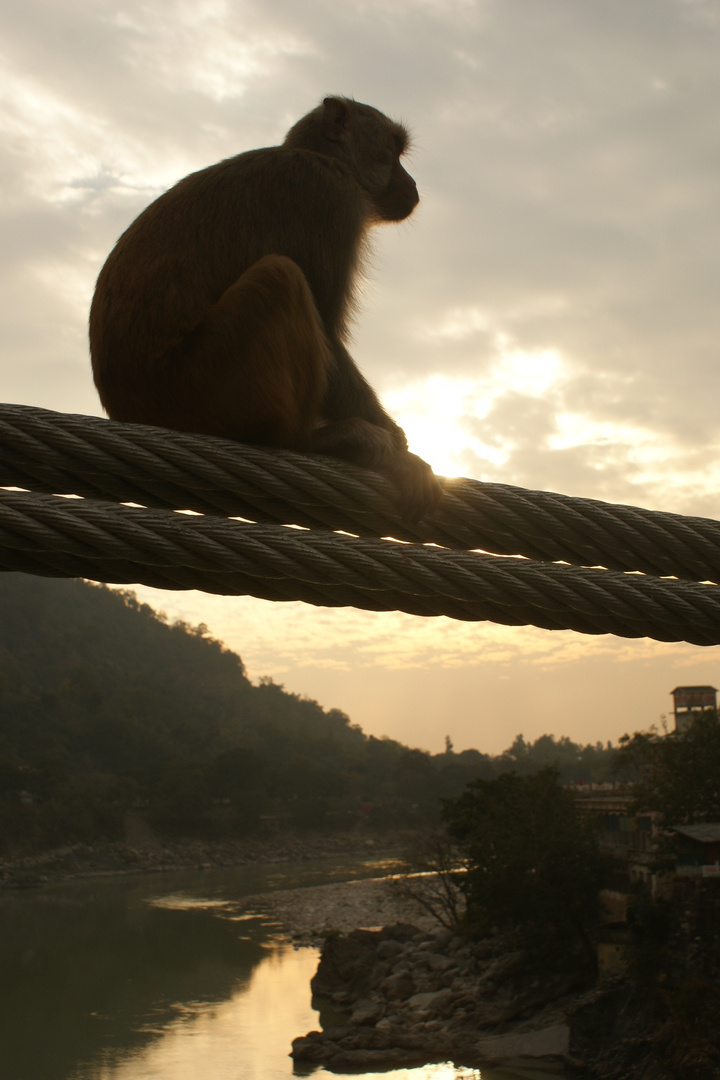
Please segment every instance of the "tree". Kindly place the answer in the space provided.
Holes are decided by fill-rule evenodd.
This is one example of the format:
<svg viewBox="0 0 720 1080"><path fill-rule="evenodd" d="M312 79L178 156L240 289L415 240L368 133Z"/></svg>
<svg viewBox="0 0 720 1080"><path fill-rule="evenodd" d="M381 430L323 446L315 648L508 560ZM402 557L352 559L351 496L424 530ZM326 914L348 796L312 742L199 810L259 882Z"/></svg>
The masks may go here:
<svg viewBox="0 0 720 1080"><path fill-rule="evenodd" d="M658 823L661 827L710 821L720 822L720 722L716 710L706 710L694 718L686 729L662 735L655 731L637 732L631 737L623 736L618 754L618 765L632 779L638 781L635 790L635 805L637 809L652 810L659 814Z"/></svg>
<svg viewBox="0 0 720 1080"><path fill-rule="evenodd" d="M465 902L461 883L464 875L462 856L445 829L438 826L426 826L415 833L406 856L406 870L390 880L390 889L397 896L405 900L409 900L421 908L443 927L459 934L464 933L466 927Z"/></svg>
<svg viewBox="0 0 720 1080"><path fill-rule="evenodd" d="M448 832L463 853L467 868L464 884L469 922L478 935L493 925L510 930L519 929L526 943L536 947L543 943L554 948L579 939L594 958L587 930L597 916L603 866L595 832L577 810L571 793L559 785L557 770L548 768L527 777L508 772L492 780L479 779L470 783L460 797L445 801L443 813Z"/></svg>

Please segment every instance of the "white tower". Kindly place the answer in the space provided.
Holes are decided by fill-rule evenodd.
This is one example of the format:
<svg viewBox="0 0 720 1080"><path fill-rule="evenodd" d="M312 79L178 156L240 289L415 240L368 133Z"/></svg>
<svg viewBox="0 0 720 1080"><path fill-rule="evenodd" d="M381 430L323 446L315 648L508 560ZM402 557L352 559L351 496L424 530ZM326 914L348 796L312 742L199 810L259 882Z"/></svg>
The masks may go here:
<svg viewBox="0 0 720 1080"><path fill-rule="evenodd" d="M685 731L694 718L699 714L708 709L717 710L717 689L711 686L680 686L671 691L674 701L674 709L675 729L679 732Z"/></svg>

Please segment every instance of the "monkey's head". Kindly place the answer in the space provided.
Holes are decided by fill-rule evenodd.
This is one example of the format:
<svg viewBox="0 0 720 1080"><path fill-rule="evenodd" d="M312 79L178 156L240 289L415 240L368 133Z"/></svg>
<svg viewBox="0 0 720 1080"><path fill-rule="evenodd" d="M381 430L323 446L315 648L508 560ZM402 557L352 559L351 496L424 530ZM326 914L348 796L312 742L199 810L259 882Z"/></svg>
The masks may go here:
<svg viewBox="0 0 720 1080"><path fill-rule="evenodd" d="M327 97L319 106L296 123L287 134L283 144L288 147L307 149L339 159L348 167L357 182L368 197L375 219L382 221L401 221L411 214L419 200L416 183L402 165L400 159L409 146L409 136L404 126L391 120L374 108L343 97Z"/></svg>

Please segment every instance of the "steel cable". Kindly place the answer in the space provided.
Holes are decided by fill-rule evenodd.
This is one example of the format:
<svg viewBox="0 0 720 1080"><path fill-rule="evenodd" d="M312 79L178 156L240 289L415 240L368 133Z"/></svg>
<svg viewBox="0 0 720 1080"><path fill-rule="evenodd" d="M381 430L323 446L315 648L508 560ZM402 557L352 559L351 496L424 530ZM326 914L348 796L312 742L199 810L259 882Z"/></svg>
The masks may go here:
<svg viewBox="0 0 720 1080"><path fill-rule="evenodd" d="M411 527L397 516L394 489L384 477L328 458L246 446L227 440L7 404L0 406L0 487L28 489L0 491L0 569L56 576L82 576L102 581L255 596L330 606L350 605L371 610L400 610L419 615L520 624L709 644L720 642L720 522L469 480L444 480L445 493L436 517Z"/></svg>

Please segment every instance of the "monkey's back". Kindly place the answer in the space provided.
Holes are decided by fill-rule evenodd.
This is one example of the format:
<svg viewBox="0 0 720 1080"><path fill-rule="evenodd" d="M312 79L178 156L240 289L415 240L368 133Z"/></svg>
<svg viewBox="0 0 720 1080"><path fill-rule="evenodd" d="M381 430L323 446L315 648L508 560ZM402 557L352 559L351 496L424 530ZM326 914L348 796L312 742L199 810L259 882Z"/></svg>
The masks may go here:
<svg viewBox="0 0 720 1080"><path fill-rule="evenodd" d="M147 207L120 237L99 275L90 314L90 345L95 377L102 394L102 381L116 377L120 367L125 377L165 355L194 330L229 287L263 255L276 254L291 257L304 271L324 323L330 331L343 320L342 299L347 294L347 280L336 280L328 287L327 263L332 253L348 252L347 263L353 270L352 252L357 248L368 214L363 192L343 163L312 151L274 147L244 153L187 176Z"/></svg>

